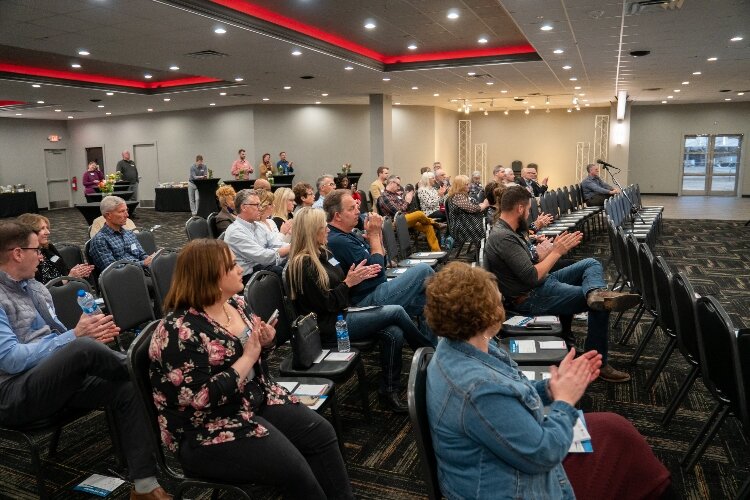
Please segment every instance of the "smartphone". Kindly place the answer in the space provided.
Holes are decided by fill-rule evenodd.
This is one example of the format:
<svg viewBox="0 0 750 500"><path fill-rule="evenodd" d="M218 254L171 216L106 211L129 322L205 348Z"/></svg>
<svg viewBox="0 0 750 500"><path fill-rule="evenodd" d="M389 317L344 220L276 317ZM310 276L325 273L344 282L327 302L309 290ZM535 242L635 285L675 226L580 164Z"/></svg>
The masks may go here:
<svg viewBox="0 0 750 500"><path fill-rule="evenodd" d="M276 309L265 323L270 324L278 318L279 314L279 310L277 309Z"/></svg>
<svg viewBox="0 0 750 500"><path fill-rule="evenodd" d="M152 260L156 258L164 249L165 248L159 248L153 255Z"/></svg>
<svg viewBox="0 0 750 500"><path fill-rule="evenodd" d="M318 400L320 396L298 396L299 399L301 403L307 406L311 406L315 404Z"/></svg>

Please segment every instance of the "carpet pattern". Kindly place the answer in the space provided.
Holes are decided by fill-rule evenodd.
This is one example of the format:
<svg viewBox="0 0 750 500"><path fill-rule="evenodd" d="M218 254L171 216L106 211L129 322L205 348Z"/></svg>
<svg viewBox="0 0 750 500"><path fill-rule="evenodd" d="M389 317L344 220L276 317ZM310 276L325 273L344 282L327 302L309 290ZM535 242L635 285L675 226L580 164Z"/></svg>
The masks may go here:
<svg viewBox="0 0 750 500"><path fill-rule="evenodd" d="M612 364L631 373L634 380L626 384L592 383L580 404L585 411L612 411L627 417L645 437L658 457L671 471L676 492L685 499L730 499L750 472L750 452L736 420L729 418L693 472L681 472L678 461L713 409L713 401L701 382L697 382L669 428L663 428L659 422L665 407L689 368L676 352L652 390L642 388L665 343L664 336L658 331L636 367L629 367L628 362L647 324L642 320L628 346L615 344L620 332L615 328L611 333L610 356ZM370 406L373 412L372 422L367 424L362 415L355 381L337 387L350 478L357 498L388 499L425 497L420 464L408 417L395 415L378 407L376 391L370 391ZM742 222L666 220L654 254L664 256L672 267L687 274L698 293L715 295L728 311L737 327L750 325L750 265L746 257L750 254L750 228L742 228ZM57 456L45 462L49 488L55 490L54 499L83 498L87 495L71 492L72 487L92 473L111 475L122 472L111 455L111 447L104 415L96 413L65 428ZM19 499L36 498L35 483L25 454L4 449L0 453L0 497ZM185 214L159 213L141 208L135 221L140 228L161 225L154 233L159 246L179 248L187 242L184 230ZM76 210L65 209L46 213L51 221L52 241L84 244L86 223ZM606 236L600 235L586 241L573 257L595 256L606 263L609 252ZM378 361L377 352L363 355L371 387L377 387ZM116 491L110 498L126 499L130 488L125 484ZM269 361L273 370L288 350L285 346ZM574 322L574 328L582 344L586 323ZM409 367L412 353L408 348L404 350L404 367ZM209 498L209 492L194 491L189 498ZM276 498L275 492L258 492L258 498ZM610 263L606 271L613 278L613 267Z"/></svg>

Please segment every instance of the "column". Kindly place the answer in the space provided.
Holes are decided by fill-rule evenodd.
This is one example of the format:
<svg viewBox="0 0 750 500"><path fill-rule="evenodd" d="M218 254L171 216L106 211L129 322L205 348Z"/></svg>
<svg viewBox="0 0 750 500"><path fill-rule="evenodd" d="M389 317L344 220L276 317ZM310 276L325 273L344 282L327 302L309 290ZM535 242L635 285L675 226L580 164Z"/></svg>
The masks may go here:
<svg viewBox="0 0 750 500"><path fill-rule="evenodd" d="M377 176L376 172L378 167L384 165L394 169L393 160L392 131L392 99L390 95L380 94L370 94L369 99L370 123L370 161L369 170L363 171L362 186L368 186Z"/></svg>

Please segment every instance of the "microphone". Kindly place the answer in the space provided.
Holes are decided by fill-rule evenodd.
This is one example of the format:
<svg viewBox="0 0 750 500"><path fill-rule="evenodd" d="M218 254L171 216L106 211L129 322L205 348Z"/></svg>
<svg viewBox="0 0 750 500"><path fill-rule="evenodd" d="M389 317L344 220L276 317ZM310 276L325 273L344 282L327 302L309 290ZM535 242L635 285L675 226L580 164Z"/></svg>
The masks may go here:
<svg viewBox="0 0 750 500"><path fill-rule="evenodd" d="M596 163L600 164L606 167L617 168L617 167L600 159L596 160Z"/></svg>

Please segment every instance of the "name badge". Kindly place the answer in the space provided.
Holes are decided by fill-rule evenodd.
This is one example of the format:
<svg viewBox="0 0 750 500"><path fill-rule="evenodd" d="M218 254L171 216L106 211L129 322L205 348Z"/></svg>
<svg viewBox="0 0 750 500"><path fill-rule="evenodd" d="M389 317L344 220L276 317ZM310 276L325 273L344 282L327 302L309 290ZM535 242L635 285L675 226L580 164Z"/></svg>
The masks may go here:
<svg viewBox="0 0 750 500"><path fill-rule="evenodd" d="M137 245L138 244L135 243L131 244L131 250L132 252L136 252L137 250Z"/></svg>
<svg viewBox="0 0 750 500"><path fill-rule="evenodd" d="M329 263L330 264L335 267L335 266L339 265L339 261L336 260L335 257L331 257L328 261Z"/></svg>
<svg viewBox="0 0 750 500"><path fill-rule="evenodd" d="M56 263L60 258L59 256L55 255L53 255L50 259L51 262Z"/></svg>

